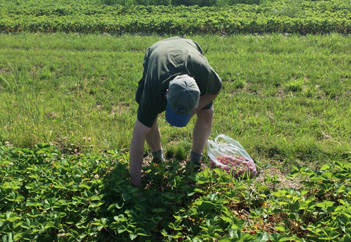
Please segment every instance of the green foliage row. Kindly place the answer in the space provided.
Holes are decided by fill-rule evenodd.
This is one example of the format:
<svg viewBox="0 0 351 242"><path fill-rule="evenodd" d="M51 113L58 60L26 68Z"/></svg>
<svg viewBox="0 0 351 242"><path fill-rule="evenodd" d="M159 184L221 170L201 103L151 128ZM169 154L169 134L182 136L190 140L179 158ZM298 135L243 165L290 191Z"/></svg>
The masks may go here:
<svg viewBox="0 0 351 242"><path fill-rule="evenodd" d="M152 165L143 167L143 184L139 189L129 183L128 163L127 158L122 152L114 151L98 154L87 152L85 154L65 155L49 144L39 144L31 149L22 149L5 146L0 146L0 236L4 242L11 241L117 241L207 241L213 239L224 242L233 241L331 241L347 242L351 240L351 189L350 184L351 165L347 162L332 162L325 164L318 170L296 166L290 177L299 180L304 184L303 188L288 187L284 188L276 188L280 182L276 176L267 175L262 183L244 179L234 179L228 174L219 169L207 170L195 174L175 160L159 165Z"/></svg>
<svg viewBox="0 0 351 242"><path fill-rule="evenodd" d="M57 3L51 2L31 2L27 1L20 4L7 3L3 4L2 17L0 21L0 32L15 33L23 31L38 32L65 32L121 34L126 33L152 33L175 34L220 33L222 34L279 32L308 34L327 33L333 32L344 33L351 33L350 3L343 0L338 1L304 1L283 3L279 2L262 5L242 5L228 6L224 8L191 6L137 6L109 5L77 2L73 3L62 1Z"/></svg>
<svg viewBox="0 0 351 242"><path fill-rule="evenodd" d="M258 4L263 1L261 0L209 0L100 0L101 2L102 3L110 5L122 5L126 6L131 5L165 5L170 6L168 5L178 6L182 5L187 6L192 6L197 5L202 7L205 6L221 6L238 4L242 3L247 4Z"/></svg>

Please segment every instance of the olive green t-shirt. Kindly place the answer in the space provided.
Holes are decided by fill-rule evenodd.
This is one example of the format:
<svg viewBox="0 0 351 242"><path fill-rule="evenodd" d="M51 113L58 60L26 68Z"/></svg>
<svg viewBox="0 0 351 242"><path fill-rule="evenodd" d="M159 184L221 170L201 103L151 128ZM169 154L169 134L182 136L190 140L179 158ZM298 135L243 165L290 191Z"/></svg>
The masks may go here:
<svg viewBox="0 0 351 242"><path fill-rule="evenodd" d="M151 127L157 115L165 111L167 105L166 94L170 81L177 75L186 74L194 78L201 92L200 96L207 94L217 94L220 90L222 86L222 82L220 78L209 64L207 59L203 56L201 47L194 41L188 39L177 37L173 37L158 42L151 46L146 52L144 60L144 73L143 71L144 88L141 95L137 115L139 121L148 127Z"/></svg>

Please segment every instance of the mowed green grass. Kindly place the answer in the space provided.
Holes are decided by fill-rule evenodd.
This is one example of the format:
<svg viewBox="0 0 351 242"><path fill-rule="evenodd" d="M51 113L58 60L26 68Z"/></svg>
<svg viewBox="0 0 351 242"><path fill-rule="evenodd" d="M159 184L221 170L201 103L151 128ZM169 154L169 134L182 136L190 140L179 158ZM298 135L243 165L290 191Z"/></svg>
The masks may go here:
<svg viewBox="0 0 351 242"><path fill-rule="evenodd" d="M222 36L213 35L187 36L201 45L208 60L223 80L224 89L214 103L215 109L211 139L223 133L239 141L254 159L263 163L277 162L280 167L296 163L320 164L330 160L351 160L351 109L350 105L351 91L351 37L335 34L322 36L310 35L305 36L274 34L266 35L244 35ZM96 151L111 149L124 150L128 152L136 115L137 105L134 100L134 94L142 74L143 57L147 48L155 42L171 36L149 36L129 35L117 36L103 35L47 34L24 34L14 35L0 35L0 141L3 145L7 141L17 147L29 147L41 142L51 142L59 146L70 144L81 147L91 147ZM191 146L191 137L194 120L185 128L177 129L171 127L166 123L163 113L159 119L163 145L166 151L180 151L186 156Z"/></svg>

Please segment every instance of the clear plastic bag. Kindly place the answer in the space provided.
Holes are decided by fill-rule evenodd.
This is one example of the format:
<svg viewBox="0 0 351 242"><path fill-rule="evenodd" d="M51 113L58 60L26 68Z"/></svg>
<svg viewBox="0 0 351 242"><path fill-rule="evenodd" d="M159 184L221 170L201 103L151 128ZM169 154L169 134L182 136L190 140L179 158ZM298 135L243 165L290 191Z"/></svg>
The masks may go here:
<svg viewBox="0 0 351 242"><path fill-rule="evenodd" d="M235 140L223 134L221 134L216 137L214 141L208 139L207 146L207 153L211 160L211 168L215 168L218 167L223 169L229 173L232 173L236 177L245 177L249 176L251 178L255 176L257 172L255 164L253 160L241 145Z"/></svg>

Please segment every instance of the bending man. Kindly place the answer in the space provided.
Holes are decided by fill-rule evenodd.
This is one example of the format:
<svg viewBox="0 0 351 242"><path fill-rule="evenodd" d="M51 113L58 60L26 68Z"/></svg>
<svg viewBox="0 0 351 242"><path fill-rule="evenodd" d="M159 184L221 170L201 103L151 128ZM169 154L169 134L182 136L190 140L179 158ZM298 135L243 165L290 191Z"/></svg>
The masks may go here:
<svg viewBox="0 0 351 242"><path fill-rule="evenodd" d="M164 111L167 122L176 127L185 127L195 113L197 117L193 132L193 141L192 148L190 153L189 162L193 162L195 166L200 166L200 160L210 134L212 126L213 106L213 101L219 93L222 87L222 82L220 78L208 63L207 59L203 56L201 47L193 40L178 37L174 37L159 41L151 46L146 52L143 65L144 69L142 78L139 83L135 98L139 105L130 148L130 172L132 183L138 186L141 184L141 173L145 139L153 155L153 162L161 162L163 159L163 152L161 144L161 135L158 127L157 120L158 115Z"/></svg>

